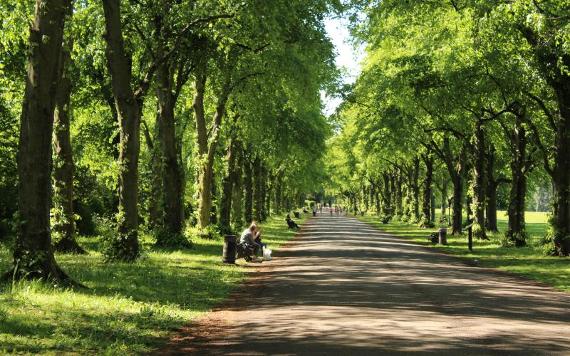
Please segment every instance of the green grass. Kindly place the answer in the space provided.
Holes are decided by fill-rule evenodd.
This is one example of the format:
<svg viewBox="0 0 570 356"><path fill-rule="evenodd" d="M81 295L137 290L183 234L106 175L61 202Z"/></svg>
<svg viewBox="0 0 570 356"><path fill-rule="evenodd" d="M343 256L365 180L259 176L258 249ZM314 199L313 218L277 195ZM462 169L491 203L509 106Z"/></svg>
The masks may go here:
<svg viewBox="0 0 570 356"><path fill-rule="evenodd" d="M79 291L55 289L37 282L23 282L0 286L0 354L8 352L27 353L128 354L144 353L160 347L176 329L188 323L225 299L231 291L245 276L245 269L241 266L230 266L221 264L222 240L194 239L195 249L184 251L169 251L152 249L149 239L145 239L145 256L135 264L113 263L104 263L101 254L97 252L99 245L99 238L81 238L80 243L90 251L89 256L57 255L57 261L71 276L87 286L89 290ZM272 217L262 227L263 239L273 250L295 235L287 230L283 217ZM0 272L9 269L10 259L9 252L5 246L0 245Z"/></svg>
<svg viewBox="0 0 570 356"><path fill-rule="evenodd" d="M457 236L448 236L448 246L432 245L427 239L429 233L438 229L421 229L416 225L397 222L383 225L375 216L358 217L363 221L367 222L382 230L405 238L420 244L451 254L472 260L476 260L481 266L495 268L524 276L528 278L543 282L563 291L570 292L570 259L557 257L545 256L539 244L540 239L545 233L547 226L547 214L538 212L526 212L527 231L529 235L528 246L523 248L503 247L500 242L501 233L491 234L489 241L474 240L473 253L469 252L467 242L467 235ZM507 229L507 218L504 212L499 212L499 230L503 232Z"/></svg>

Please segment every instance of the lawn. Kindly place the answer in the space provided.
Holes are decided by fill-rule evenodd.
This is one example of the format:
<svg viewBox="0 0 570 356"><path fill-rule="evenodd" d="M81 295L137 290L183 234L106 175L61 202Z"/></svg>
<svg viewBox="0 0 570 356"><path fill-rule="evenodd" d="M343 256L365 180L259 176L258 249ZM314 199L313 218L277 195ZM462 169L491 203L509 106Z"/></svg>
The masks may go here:
<svg viewBox="0 0 570 356"><path fill-rule="evenodd" d="M245 276L245 269L240 266L225 265L221 262L222 240L194 239L194 249L183 251L169 251L153 249L149 238L144 241L145 254L143 258L134 264L114 263L104 263L101 254L97 252L99 245L99 238L80 238L80 243L90 251L89 256L57 255L57 261L74 278L87 286L87 290L60 290L35 282L23 282L0 286L0 354L9 352L22 353L135 354L152 351L164 343L174 331L222 302ZM274 249L294 236L294 232L287 231L283 217L272 217L262 227L264 240ZM9 250L0 244L0 271L8 270L10 261Z"/></svg>
<svg viewBox="0 0 570 356"><path fill-rule="evenodd" d="M358 217L363 221L367 222L382 230L405 238L420 244L431 247L446 253L452 254L475 261L483 267L491 267L521 275L525 277L546 283L558 289L570 292L570 259L557 257L545 256L539 243L547 228L547 214L538 212L526 212L527 230L529 237L528 246L523 248L502 247L500 241L501 233L490 235L490 241L482 241L474 240L473 253L469 252L467 245L467 234L457 237L448 235L448 246L432 245L427 239L429 233L438 229L422 229L416 225L397 222L383 225L375 216ZM504 232L507 226L507 218L505 212L499 212L499 231Z"/></svg>

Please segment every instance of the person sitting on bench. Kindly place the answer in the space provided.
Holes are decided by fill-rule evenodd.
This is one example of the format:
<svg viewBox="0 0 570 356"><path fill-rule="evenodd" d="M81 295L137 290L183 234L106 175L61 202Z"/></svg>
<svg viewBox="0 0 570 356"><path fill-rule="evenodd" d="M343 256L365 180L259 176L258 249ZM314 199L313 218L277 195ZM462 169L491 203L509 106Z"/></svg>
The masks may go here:
<svg viewBox="0 0 570 356"><path fill-rule="evenodd" d="M295 230L299 229L299 227L294 220L291 219L290 214L287 214L285 219L287 223L289 229L295 229Z"/></svg>
<svg viewBox="0 0 570 356"><path fill-rule="evenodd" d="M243 231L240 238L239 243L246 252L247 250L247 255L243 258L248 262L253 260L255 257L261 253L263 249L263 245L261 242L261 236L260 231L255 221L253 221L248 228Z"/></svg>

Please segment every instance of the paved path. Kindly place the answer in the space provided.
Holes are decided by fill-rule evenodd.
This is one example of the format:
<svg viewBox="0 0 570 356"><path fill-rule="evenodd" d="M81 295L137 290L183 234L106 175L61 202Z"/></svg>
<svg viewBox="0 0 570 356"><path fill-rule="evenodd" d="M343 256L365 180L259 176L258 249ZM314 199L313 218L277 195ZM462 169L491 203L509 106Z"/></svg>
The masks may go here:
<svg viewBox="0 0 570 356"><path fill-rule="evenodd" d="M251 281L222 308L187 330L170 345L172 353L256 355L269 354L335 354L339 355L370 354L396 355L413 353L439 355L570 355L570 295L508 275L465 265L455 258L439 254L383 233L353 218L323 216L315 218L305 225L298 239L287 247L276 253L273 261L263 264L252 274L258 276Z"/></svg>

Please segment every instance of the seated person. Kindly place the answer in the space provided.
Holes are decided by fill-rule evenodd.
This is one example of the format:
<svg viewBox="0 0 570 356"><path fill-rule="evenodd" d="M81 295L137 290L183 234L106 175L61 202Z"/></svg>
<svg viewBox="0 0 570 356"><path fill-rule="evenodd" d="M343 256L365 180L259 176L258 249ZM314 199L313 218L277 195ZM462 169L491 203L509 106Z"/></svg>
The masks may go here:
<svg viewBox="0 0 570 356"><path fill-rule="evenodd" d="M288 228L291 229L299 229L299 227L294 220L291 219L290 214L287 214L285 219L288 225Z"/></svg>
<svg viewBox="0 0 570 356"><path fill-rule="evenodd" d="M261 236L260 231L255 222L252 222L248 228L243 231L240 238L239 243L248 254L245 258L246 261L251 261L255 256L261 254L263 249L263 245L261 242Z"/></svg>

